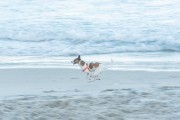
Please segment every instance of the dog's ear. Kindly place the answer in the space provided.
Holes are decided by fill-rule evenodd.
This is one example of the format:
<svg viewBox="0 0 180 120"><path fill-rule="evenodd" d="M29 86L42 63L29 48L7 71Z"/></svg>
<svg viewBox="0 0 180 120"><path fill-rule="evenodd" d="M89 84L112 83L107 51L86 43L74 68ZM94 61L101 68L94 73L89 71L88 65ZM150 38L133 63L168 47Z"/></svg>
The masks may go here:
<svg viewBox="0 0 180 120"><path fill-rule="evenodd" d="M78 59L80 59L80 55L78 55Z"/></svg>

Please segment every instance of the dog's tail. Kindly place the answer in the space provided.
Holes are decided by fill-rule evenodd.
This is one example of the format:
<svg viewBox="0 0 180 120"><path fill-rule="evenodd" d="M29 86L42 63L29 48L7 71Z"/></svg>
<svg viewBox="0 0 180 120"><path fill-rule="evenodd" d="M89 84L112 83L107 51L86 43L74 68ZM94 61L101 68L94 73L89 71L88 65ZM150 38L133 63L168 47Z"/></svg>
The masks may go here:
<svg viewBox="0 0 180 120"><path fill-rule="evenodd" d="M110 64L103 69L106 70L107 70L113 67L114 63L113 59L111 58Z"/></svg>
<svg viewBox="0 0 180 120"><path fill-rule="evenodd" d="M112 58L111 59L111 64L110 68L112 68L114 64L114 62Z"/></svg>
<svg viewBox="0 0 180 120"><path fill-rule="evenodd" d="M112 68L114 66L114 62L112 58L111 59L110 67L108 68Z"/></svg>

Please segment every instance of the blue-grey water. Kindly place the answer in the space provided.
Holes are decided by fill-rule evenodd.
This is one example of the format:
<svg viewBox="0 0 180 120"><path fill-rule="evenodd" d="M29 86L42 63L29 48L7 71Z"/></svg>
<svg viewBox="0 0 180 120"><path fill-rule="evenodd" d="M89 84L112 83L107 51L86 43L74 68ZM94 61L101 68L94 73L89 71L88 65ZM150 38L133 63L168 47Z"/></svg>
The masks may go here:
<svg viewBox="0 0 180 120"><path fill-rule="evenodd" d="M46 63L51 66L58 66L59 62L65 59L68 61L78 54L86 56L95 56L98 60L100 56L106 55L117 58L117 65L122 65L126 62L124 69L126 69L130 66L135 65L135 68L146 68L148 64L154 69L160 65L160 69L169 69L178 70L180 67L180 18L180 0L100 0L51 0L53 1L45 0L0 0L0 54L1 58L0 62L0 66L23 65L27 64L31 66L34 63L39 64ZM118 68L124 68L121 66L116 66ZM53 59L55 56L60 58ZM109 58L103 60L109 61ZM35 57L30 57L28 56L37 56ZM40 59L42 56L45 58Z"/></svg>

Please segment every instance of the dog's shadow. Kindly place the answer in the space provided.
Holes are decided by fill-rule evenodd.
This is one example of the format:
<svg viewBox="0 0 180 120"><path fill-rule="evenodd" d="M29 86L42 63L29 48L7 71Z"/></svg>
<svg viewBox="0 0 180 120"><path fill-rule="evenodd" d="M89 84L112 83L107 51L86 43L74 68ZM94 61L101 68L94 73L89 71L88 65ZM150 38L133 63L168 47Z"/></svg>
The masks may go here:
<svg viewBox="0 0 180 120"><path fill-rule="evenodd" d="M80 79L76 77L72 77L70 78L74 80L78 79Z"/></svg>

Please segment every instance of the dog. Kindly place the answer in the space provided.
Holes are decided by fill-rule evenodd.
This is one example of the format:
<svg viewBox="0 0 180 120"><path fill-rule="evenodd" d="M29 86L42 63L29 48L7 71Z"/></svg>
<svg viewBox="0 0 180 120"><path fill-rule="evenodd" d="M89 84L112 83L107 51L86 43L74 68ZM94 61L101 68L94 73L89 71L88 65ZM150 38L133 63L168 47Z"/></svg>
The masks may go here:
<svg viewBox="0 0 180 120"><path fill-rule="evenodd" d="M72 65L77 64L78 64L82 70L82 72L88 73L87 74L86 78L90 80L94 79L95 80L100 80L99 75L100 74L104 71L103 70L101 63L97 62L93 63L88 63L82 60L81 61L81 57L79 54L78 57L73 60L74 61L70 61L74 64Z"/></svg>

